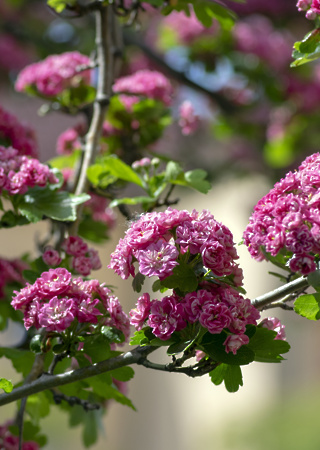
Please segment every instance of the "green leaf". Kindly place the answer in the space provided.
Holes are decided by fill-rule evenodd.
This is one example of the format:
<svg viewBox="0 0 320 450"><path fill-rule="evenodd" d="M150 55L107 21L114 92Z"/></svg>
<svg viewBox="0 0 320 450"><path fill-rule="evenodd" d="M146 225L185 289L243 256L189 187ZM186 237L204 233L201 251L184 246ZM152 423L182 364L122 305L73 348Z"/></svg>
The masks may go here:
<svg viewBox="0 0 320 450"><path fill-rule="evenodd" d="M102 243L109 238L108 233L108 227L106 223L100 221L96 221L92 219L92 218L88 216L84 216L79 226L78 234L83 238L90 241L98 244Z"/></svg>
<svg viewBox="0 0 320 450"><path fill-rule="evenodd" d="M221 364L214 369L214 370L209 373L211 380L215 385L219 385L224 381L226 389L230 392L237 392L240 386L243 386L242 372L240 366L224 364Z"/></svg>
<svg viewBox="0 0 320 450"><path fill-rule="evenodd" d="M110 347L109 338L102 334L100 335L94 335L87 338L84 343L83 352L90 357L93 363L99 362L108 359L111 355L110 351Z"/></svg>
<svg viewBox="0 0 320 450"><path fill-rule="evenodd" d="M116 369L109 372L113 379L114 378L118 380L123 382L127 382L128 381L134 377L134 370L130 367L123 367Z"/></svg>
<svg viewBox="0 0 320 450"><path fill-rule="evenodd" d="M26 411L29 415L33 423L38 424L40 419L50 414L50 404L47 395L43 392L39 393L28 396L26 406Z"/></svg>
<svg viewBox="0 0 320 450"><path fill-rule="evenodd" d="M84 445L87 448L95 444L98 438L98 434L99 434L98 430L100 422L101 414L101 412L96 410L86 411L84 417L84 429L83 427L82 437Z"/></svg>
<svg viewBox="0 0 320 450"><path fill-rule="evenodd" d="M58 13L60 13L65 9L68 4L72 5L76 3L76 0L47 0L47 4L52 8Z"/></svg>
<svg viewBox="0 0 320 450"><path fill-rule="evenodd" d="M23 350L19 350L12 348L1 347L0 350L0 357L5 357L11 360L13 366L17 372L21 373L24 377L28 375L32 368L34 362L35 354L30 351Z"/></svg>
<svg viewBox="0 0 320 450"><path fill-rule="evenodd" d="M320 288L320 270L316 270L308 275L307 279L310 285L315 289L316 289Z"/></svg>
<svg viewBox="0 0 320 450"><path fill-rule="evenodd" d="M255 355L253 351L246 345L241 346L235 356L232 352L226 354L225 347L223 344L226 339L228 335L224 330L221 334L212 334L208 332L204 335L200 345L204 352L209 356L215 361L224 363L232 365L246 365L250 363L255 360Z"/></svg>
<svg viewBox="0 0 320 450"><path fill-rule="evenodd" d="M146 337L145 332L146 329L141 329L143 330L135 331L134 334L130 340L130 345L148 345L149 343L149 339Z"/></svg>
<svg viewBox="0 0 320 450"><path fill-rule="evenodd" d="M143 204L153 203L157 200L153 197L143 196L139 196L137 197L126 197L112 200L109 205L112 208L121 204L126 204L130 205Z"/></svg>
<svg viewBox="0 0 320 450"><path fill-rule="evenodd" d="M144 187L144 182L130 166L126 164L114 155L109 155L111 156L106 156L98 160L97 163L89 167L87 173L88 178L91 183L96 186L99 186L99 181L105 174L109 174L117 179L133 183L139 185L140 187Z"/></svg>
<svg viewBox="0 0 320 450"><path fill-rule="evenodd" d="M32 270L24 270L22 274L24 279L31 284L33 284L39 276L38 272L36 272Z"/></svg>
<svg viewBox="0 0 320 450"><path fill-rule="evenodd" d="M280 355L289 351L290 345L286 341L275 339L276 333L275 331L267 329L268 328L257 327L256 332L253 337L250 338L250 343L246 346L250 349L255 353L255 361L271 363L276 363L281 362L284 358Z"/></svg>
<svg viewBox="0 0 320 450"><path fill-rule="evenodd" d="M138 272L135 276L132 282L132 286L134 291L140 293L145 280L145 276Z"/></svg>
<svg viewBox="0 0 320 450"><path fill-rule="evenodd" d="M8 211L2 215L0 222L0 228L11 228L17 226L21 226L29 223L29 220L25 217L20 217L22 216L16 214L12 211Z"/></svg>
<svg viewBox="0 0 320 450"><path fill-rule="evenodd" d="M234 23L234 13L225 7L219 4L215 3L211 1L204 1L198 0L193 2L194 11L196 15L198 20L206 27L212 26L213 19L218 20L221 25L227 30L231 29Z"/></svg>
<svg viewBox="0 0 320 450"><path fill-rule="evenodd" d="M320 56L320 29L318 28L311 32L306 35L302 41L299 41L294 44L294 50L292 55L295 60L291 63L291 67L296 67L314 60L318 59Z"/></svg>
<svg viewBox="0 0 320 450"><path fill-rule="evenodd" d="M173 274L161 281L161 285L171 289L178 289L182 292L194 292L197 288L198 284L198 280L192 268L188 264L184 263L181 263L173 269Z"/></svg>
<svg viewBox="0 0 320 450"><path fill-rule="evenodd" d="M13 387L13 386L12 382L4 378L0 378L0 389L3 389L5 393L10 393L12 391Z"/></svg>
<svg viewBox="0 0 320 450"><path fill-rule="evenodd" d="M108 326L102 326L101 329L101 334L108 339L108 342L113 343L117 343L119 344L124 342L125 341L125 337L122 331L121 331L116 328Z"/></svg>
<svg viewBox="0 0 320 450"><path fill-rule="evenodd" d="M295 301L294 305L294 309L296 313L310 320L320 320L320 293L316 293L314 294L310 294L302 295Z"/></svg>
<svg viewBox="0 0 320 450"><path fill-rule="evenodd" d="M211 184L207 181L205 179L207 176L207 172L201 169L196 169L185 173L185 179L187 183L187 185L202 193L206 194L211 188Z"/></svg>
<svg viewBox="0 0 320 450"><path fill-rule="evenodd" d="M19 212L31 222L37 222L43 219L43 217L48 217L55 220L62 221L76 221L76 207L90 199L90 196L86 194L74 195L67 192L59 191L52 191L48 189L32 188L21 200L18 206Z"/></svg>
<svg viewBox="0 0 320 450"><path fill-rule="evenodd" d="M59 156L49 160L48 163L51 167L56 168L60 170L66 168L74 168L79 160L79 159L81 155L81 150L75 150L69 155L67 155Z"/></svg>
<svg viewBox="0 0 320 450"><path fill-rule="evenodd" d="M113 399L122 404L131 407L134 411L135 409L132 403L130 399L129 399L117 389L110 384L105 376L110 374L102 374L90 378L87 380L88 384L93 388L94 393L105 399Z"/></svg>

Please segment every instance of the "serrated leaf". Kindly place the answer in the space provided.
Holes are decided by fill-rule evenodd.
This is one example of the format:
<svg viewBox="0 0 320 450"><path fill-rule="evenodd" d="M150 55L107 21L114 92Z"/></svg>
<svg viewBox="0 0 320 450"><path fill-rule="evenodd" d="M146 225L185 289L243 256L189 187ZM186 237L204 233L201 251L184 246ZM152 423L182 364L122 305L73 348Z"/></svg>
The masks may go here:
<svg viewBox="0 0 320 450"><path fill-rule="evenodd" d="M284 358L280 355L287 352L290 350L290 346L288 342L279 339L275 339L276 335L275 331L267 329L268 328L257 327L256 332L253 337L251 337L248 345L246 346L254 352L255 356L254 360L259 362L276 363L281 362Z"/></svg>
<svg viewBox="0 0 320 450"><path fill-rule="evenodd" d="M122 367L117 369L116 369L109 372L111 376L117 380L124 382L126 382L133 378L134 376L134 370L130 367Z"/></svg>
<svg viewBox="0 0 320 450"><path fill-rule="evenodd" d="M178 289L183 292L194 292L197 288L198 284L198 280L192 268L188 264L184 263L181 263L173 269L173 274L161 281L161 285L167 288L174 289Z"/></svg>
<svg viewBox="0 0 320 450"><path fill-rule="evenodd" d="M87 175L89 180L93 185L97 186L99 185L99 181L105 174L109 174L116 178L127 182L131 182L140 186L140 187L144 187L144 182L130 166L126 164L117 157L113 155L109 155L111 156L106 156L97 161L96 163L88 168Z"/></svg>
<svg viewBox="0 0 320 450"><path fill-rule="evenodd" d="M0 357L5 357L11 360L13 366L17 372L21 373L24 377L28 375L32 368L34 361L35 355L31 351L21 350L10 348L2 347L0 350Z"/></svg>
<svg viewBox="0 0 320 450"><path fill-rule="evenodd" d="M135 275L135 276L132 282L132 286L134 291L138 293L140 293L145 280L145 276L139 272Z"/></svg>
<svg viewBox="0 0 320 450"><path fill-rule="evenodd" d="M209 373L211 380L215 385L219 385L224 381L226 389L230 392L237 392L240 386L243 386L242 372L240 366L224 364L221 364Z"/></svg>
<svg viewBox="0 0 320 450"><path fill-rule="evenodd" d="M294 309L296 313L310 320L320 320L320 293L311 294L301 295L294 303Z"/></svg>
<svg viewBox="0 0 320 450"><path fill-rule="evenodd" d="M19 212L31 222L37 222L43 219L44 216L60 221L76 221L76 207L90 199L90 196L86 194L75 195L62 191L52 191L48 189L32 188L21 200L18 206Z"/></svg>
<svg viewBox="0 0 320 450"><path fill-rule="evenodd" d="M143 330L135 331L134 334L130 340L130 345L146 345L149 341L146 337L144 328ZM147 343L143 344L142 343L145 339L147 342Z"/></svg>
<svg viewBox="0 0 320 450"><path fill-rule="evenodd" d="M10 393L12 391L13 387L13 386L12 382L4 378L0 378L0 389L3 389L5 393Z"/></svg>

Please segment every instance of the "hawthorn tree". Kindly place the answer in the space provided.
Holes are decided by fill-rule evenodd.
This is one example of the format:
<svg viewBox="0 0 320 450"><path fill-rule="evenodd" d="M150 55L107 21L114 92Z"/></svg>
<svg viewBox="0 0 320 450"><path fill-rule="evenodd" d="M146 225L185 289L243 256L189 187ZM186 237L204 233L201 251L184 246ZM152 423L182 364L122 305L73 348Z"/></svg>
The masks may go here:
<svg viewBox="0 0 320 450"><path fill-rule="evenodd" d="M18 401L17 414L0 427L0 447L6 449L38 449L47 443L41 431L41 418L49 414L52 404L58 405L86 429L83 436L86 448L95 442L96 434L85 425L96 418L95 411L105 412L111 400L133 407L124 387L134 375L133 365L138 364L150 369L197 377L208 375L215 386L223 382L228 392L236 392L243 383L241 366L254 362L279 363L290 348L281 322L275 317L260 318L260 311L277 307L313 320L320 319L320 233L319 210L320 187L318 141L318 101L320 96L319 47L320 5L318 0L298 0L297 8L285 1L262 2L251 0L246 4L208 0L145 1L133 0L6 0L1 6L0 63L3 69L2 82L10 84L19 93L43 99L42 116L54 111L77 118L77 124L57 137L57 155L45 164L39 161L35 131L0 105L0 228L19 227L46 220L49 234L34 243L38 256L22 255L20 260L0 258L0 295L1 331L14 321L24 328L24 340L14 347L0 347L0 356L9 359L22 380L16 386L2 373L0 406ZM274 274L284 285L255 299L247 299L241 266L231 230L214 218L214 211L179 210L176 187L192 188L206 195L212 183L226 173L236 176L253 171L266 172L275 185L256 205L242 239L254 259L267 260L276 267ZM104 243L111 235L116 222L115 209L128 227L110 255L109 267L123 280L132 278L132 310L125 312L107 276L102 284L91 272L102 267L98 253L91 245ZM202 135L210 137L217 151L209 163L201 149ZM169 136L184 135L183 149L167 145ZM168 363L153 362L159 348L166 347ZM148 292L145 281L151 277L152 289Z"/></svg>

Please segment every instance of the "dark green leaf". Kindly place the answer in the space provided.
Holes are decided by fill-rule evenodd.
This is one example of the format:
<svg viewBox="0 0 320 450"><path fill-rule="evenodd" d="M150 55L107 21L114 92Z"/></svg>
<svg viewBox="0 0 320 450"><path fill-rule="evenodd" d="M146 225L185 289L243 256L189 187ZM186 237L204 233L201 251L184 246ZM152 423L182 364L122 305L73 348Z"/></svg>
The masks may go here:
<svg viewBox="0 0 320 450"><path fill-rule="evenodd" d="M134 291L140 293L145 280L145 276L138 272L135 276L132 282L132 286Z"/></svg>
<svg viewBox="0 0 320 450"><path fill-rule="evenodd" d="M173 269L173 274L161 281L161 285L171 289L178 289L183 292L194 292L197 288L198 284L198 280L192 268L188 264L184 263L181 263Z"/></svg>
<svg viewBox="0 0 320 450"><path fill-rule="evenodd" d="M36 222L41 220L45 216L58 221L72 221L76 220L76 207L90 199L90 196L86 194L74 195L66 192L58 191L52 191L48 189L33 188L22 198L19 204L19 212L31 222Z"/></svg>
<svg viewBox="0 0 320 450"><path fill-rule="evenodd" d="M22 274L24 279L31 284L33 284L39 276L38 272L36 272L32 270L24 270Z"/></svg>
<svg viewBox="0 0 320 450"><path fill-rule="evenodd" d="M94 220L90 217L86 216L81 220L79 227L78 234L83 238L90 241L98 244L102 243L109 238L108 233L108 227L106 223Z"/></svg>
<svg viewBox="0 0 320 450"><path fill-rule="evenodd" d="M112 378L116 378L115 379L123 382L127 382L128 381L134 377L134 370L130 367L123 367L116 369L109 372Z"/></svg>
<svg viewBox="0 0 320 450"><path fill-rule="evenodd" d="M224 381L226 389L230 392L237 392L240 386L243 386L242 372L240 366L224 364L220 364L220 365L210 372L211 381L216 385L220 384Z"/></svg>
<svg viewBox="0 0 320 450"><path fill-rule="evenodd" d="M309 274L307 278L310 285L315 289L320 288L320 270L317 270Z"/></svg>
<svg viewBox="0 0 320 450"><path fill-rule="evenodd" d="M121 331L116 328L108 326L102 326L101 330L101 334L105 337L107 338L110 343L121 343L125 341L125 337L122 331Z"/></svg>
<svg viewBox="0 0 320 450"><path fill-rule="evenodd" d="M254 336L250 338L250 341L247 347L252 350L255 354L254 361L273 363L281 362L284 358L280 355L289 351L290 345L285 341L279 339L275 340L276 332L266 328L258 327Z"/></svg>
<svg viewBox="0 0 320 450"><path fill-rule="evenodd" d="M109 358L110 356L110 346L109 339L102 334L98 335L91 336L86 339L84 343L84 347L83 349L85 354L89 356L93 363L99 362Z"/></svg>
<svg viewBox="0 0 320 450"><path fill-rule="evenodd" d="M310 294L302 295L295 301L294 305L294 309L296 313L310 320L320 320L320 293L315 294Z"/></svg>

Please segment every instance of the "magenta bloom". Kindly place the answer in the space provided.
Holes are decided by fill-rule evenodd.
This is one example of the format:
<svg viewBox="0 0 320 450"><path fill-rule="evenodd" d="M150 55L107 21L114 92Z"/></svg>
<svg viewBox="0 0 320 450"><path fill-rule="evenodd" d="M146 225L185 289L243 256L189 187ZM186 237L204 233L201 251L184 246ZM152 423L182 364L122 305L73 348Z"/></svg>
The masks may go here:
<svg viewBox="0 0 320 450"><path fill-rule="evenodd" d="M166 105L170 105L172 100L173 89L168 79L160 72L147 70L140 70L133 74L117 79L113 86L113 91L116 93L130 94L139 95L161 101ZM138 100L134 99L135 103Z"/></svg>
<svg viewBox="0 0 320 450"><path fill-rule="evenodd" d="M169 339L173 332L183 329L186 325L184 314L183 306L178 302L174 296L168 296L159 301L155 300L151 302L150 315L147 323L152 329L153 334L157 337L163 340Z"/></svg>
<svg viewBox="0 0 320 450"><path fill-rule="evenodd" d="M270 330L276 331L277 333L276 337L273 339L278 340L285 340L286 338L285 329L285 325L283 325L279 319L275 317L269 317L262 320L259 325L264 328L266 328Z"/></svg>
<svg viewBox="0 0 320 450"><path fill-rule="evenodd" d="M61 258L58 251L53 248L54 247L48 246L45 250L42 256L43 260L48 266L52 266L54 267L59 265L61 261Z"/></svg>
<svg viewBox="0 0 320 450"><path fill-rule="evenodd" d="M80 256L84 256L88 250L88 245L78 236L69 236L62 244L61 248L69 255L76 256L74 257Z"/></svg>
<svg viewBox="0 0 320 450"><path fill-rule="evenodd" d="M55 269L51 269L47 272L43 272L40 278L37 279L39 292L45 295L49 293L55 295L61 294L65 292L68 288L70 284L71 280L71 273L67 269L63 268L59 268Z"/></svg>
<svg viewBox="0 0 320 450"><path fill-rule="evenodd" d="M131 325L135 326L135 327L138 331L142 329L146 320L147 320L150 310L151 303L150 300L150 296L148 293L144 293L143 295L139 297L136 306L136 308L131 310L129 314L131 319L130 320Z"/></svg>
<svg viewBox="0 0 320 450"><path fill-rule="evenodd" d="M199 116L195 114L195 112L192 103L189 101L185 101L180 105L179 112L179 119L178 123L181 128L182 134L187 136L195 132L199 127Z"/></svg>
<svg viewBox="0 0 320 450"><path fill-rule="evenodd" d="M66 89L79 86L82 84L90 84L91 70L77 70L82 66L88 66L90 63L90 58L75 51L73 52L68 52L58 55L52 55L40 62L32 64L26 67L20 72L15 85L16 90L20 92L27 91L28 87L32 87L36 89L39 94L49 97L53 97L58 95Z"/></svg>
<svg viewBox="0 0 320 450"><path fill-rule="evenodd" d="M158 276L161 280L172 274L173 268L178 265L177 260L179 253L175 246L168 243L162 240L160 240L155 243L149 245L146 249L142 250L136 252L135 255L138 260L139 264L139 269L140 273L144 275L149 277L154 276Z"/></svg>
<svg viewBox="0 0 320 450"><path fill-rule="evenodd" d="M255 259L260 260L265 258L262 249L274 256L283 250L287 251L288 264L292 272L298 272L305 275L316 269L314 258L320 252L319 223L320 191L320 154L317 153L308 157L300 166L298 171L294 173L289 172L284 179L280 180L268 194L261 199L255 207L253 214L243 236L250 253Z"/></svg>
<svg viewBox="0 0 320 450"><path fill-rule="evenodd" d="M54 331L61 332L70 326L73 321L75 317L75 312L74 301L71 299L62 298L60 299L56 296L41 308L41 311L38 316L39 324L41 327L45 327L49 331Z"/></svg>
<svg viewBox="0 0 320 450"><path fill-rule="evenodd" d="M205 328L212 334L220 334L224 328L228 328L228 327L231 322L231 313L229 308L225 304L217 302L215 303L210 302L206 302L203 306L199 319L200 324Z"/></svg>
<svg viewBox="0 0 320 450"><path fill-rule="evenodd" d="M241 346L249 343L249 337L246 335L242 334L238 335L234 334L235 335L229 335L224 342L226 353L232 352L235 355Z"/></svg>

